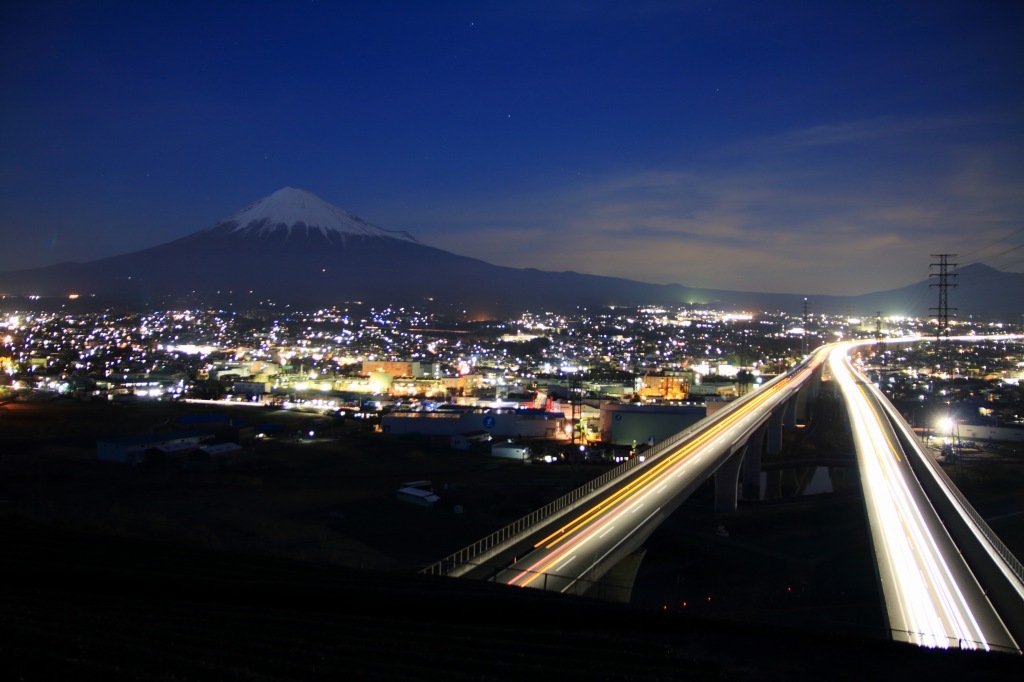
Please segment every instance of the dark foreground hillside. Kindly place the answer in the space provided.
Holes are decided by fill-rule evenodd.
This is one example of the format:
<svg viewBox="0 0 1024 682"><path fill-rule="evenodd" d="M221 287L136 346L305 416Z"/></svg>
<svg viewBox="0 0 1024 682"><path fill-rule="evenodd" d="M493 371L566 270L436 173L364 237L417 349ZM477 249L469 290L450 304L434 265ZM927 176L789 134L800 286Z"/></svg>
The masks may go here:
<svg viewBox="0 0 1024 682"><path fill-rule="evenodd" d="M10 515L0 518L0 570L6 576L0 599L0 678L11 680L96 679L235 680L395 679L600 679L862 679L869 674L873 680L905 678L908 672L937 679L1015 679L1024 671L1021 657L956 651L931 651L884 642L827 637L813 632L725 623L521 589L413 575L363 572L316 564L199 550L180 546L43 527Z"/></svg>

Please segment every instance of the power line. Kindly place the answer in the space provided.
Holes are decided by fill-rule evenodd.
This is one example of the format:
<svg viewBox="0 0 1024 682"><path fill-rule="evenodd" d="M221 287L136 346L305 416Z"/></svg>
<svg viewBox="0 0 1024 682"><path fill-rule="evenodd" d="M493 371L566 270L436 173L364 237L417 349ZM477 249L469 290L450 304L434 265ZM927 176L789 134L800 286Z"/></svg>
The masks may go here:
<svg viewBox="0 0 1024 682"><path fill-rule="evenodd" d="M982 259L975 262L982 263L990 263L996 259L1000 258L1000 257L1013 252L1019 249L1024 248L1024 244L1019 244L1014 246ZM994 265L991 267L995 267Z"/></svg>
<svg viewBox="0 0 1024 682"><path fill-rule="evenodd" d="M982 272L972 271L960 272L959 284L966 286L977 286L1005 280L1006 275L1022 274L1010 270L1011 267L1024 263L1024 258L1019 258L1005 263L1000 266L990 265L991 271ZM1021 247L1015 247L1011 251Z"/></svg>
<svg viewBox="0 0 1024 682"><path fill-rule="evenodd" d="M964 259L973 255L984 251L1004 241L1024 232L1024 226L1014 232L1004 236L985 246L973 250L964 255ZM1019 248L1020 244L1019 246L1013 248Z"/></svg>
<svg viewBox="0 0 1024 682"><path fill-rule="evenodd" d="M1008 272L1007 268L1024 263L1024 258L1011 261L1002 265L1001 269Z"/></svg>

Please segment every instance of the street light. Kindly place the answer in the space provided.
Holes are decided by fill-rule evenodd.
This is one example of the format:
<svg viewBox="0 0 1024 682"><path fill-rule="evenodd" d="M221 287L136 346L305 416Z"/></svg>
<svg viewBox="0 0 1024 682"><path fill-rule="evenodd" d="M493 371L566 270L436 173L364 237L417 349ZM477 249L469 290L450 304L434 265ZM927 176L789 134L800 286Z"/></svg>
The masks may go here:
<svg viewBox="0 0 1024 682"><path fill-rule="evenodd" d="M953 419L948 417L939 420L937 428L937 433L946 435L947 436L952 436L955 423Z"/></svg>

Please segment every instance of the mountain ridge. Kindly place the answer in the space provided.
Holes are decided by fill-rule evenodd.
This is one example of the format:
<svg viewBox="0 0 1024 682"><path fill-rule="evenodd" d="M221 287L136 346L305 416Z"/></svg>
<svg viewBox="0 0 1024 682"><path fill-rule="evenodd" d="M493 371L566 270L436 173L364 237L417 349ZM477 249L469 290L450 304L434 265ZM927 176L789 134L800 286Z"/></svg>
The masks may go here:
<svg viewBox="0 0 1024 682"><path fill-rule="evenodd" d="M427 304L451 306L472 316L505 315L528 309L560 310L613 305L699 305L730 310L787 310L798 314L806 297L811 299L811 312L927 316L935 295L928 280L892 290L852 296L750 292L645 283L634 280L568 271L556 272L496 265L424 244L408 233L383 230L302 190L284 188L205 228L161 245L87 262L66 262L45 267L0 273L0 295L66 298L72 294L118 304L163 307L180 301L217 305L253 306L270 301L299 307L332 305L353 299L382 304ZM949 302L961 315L1017 321L1023 312L1024 274L1004 272L976 263L956 271L963 276Z"/></svg>

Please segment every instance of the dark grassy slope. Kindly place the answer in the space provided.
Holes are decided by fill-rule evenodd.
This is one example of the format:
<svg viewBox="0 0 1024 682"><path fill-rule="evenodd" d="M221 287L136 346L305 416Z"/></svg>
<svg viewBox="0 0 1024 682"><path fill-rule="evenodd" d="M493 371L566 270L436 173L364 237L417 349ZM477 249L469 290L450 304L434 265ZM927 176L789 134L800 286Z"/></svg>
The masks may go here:
<svg viewBox="0 0 1024 682"><path fill-rule="evenodd" d="M811 676L833 679L896 679L910 672L942 678L993 679L997 675L1019 677L1024 667L1020 656L925 650L883 642L826 637L813 632L725 623L467 581L351 571L329 566L198 550L178 546L42 527L9 516L0 520L0 569L6 577L0 600L0 674L5 679L67 679L84 675L96 679L238 680L333 679L775 679Z"/></svg>

